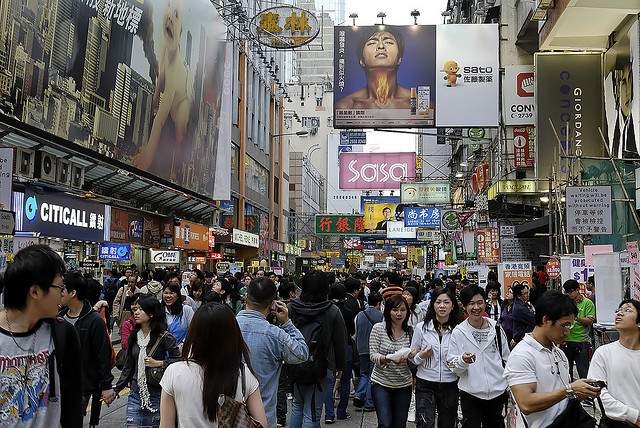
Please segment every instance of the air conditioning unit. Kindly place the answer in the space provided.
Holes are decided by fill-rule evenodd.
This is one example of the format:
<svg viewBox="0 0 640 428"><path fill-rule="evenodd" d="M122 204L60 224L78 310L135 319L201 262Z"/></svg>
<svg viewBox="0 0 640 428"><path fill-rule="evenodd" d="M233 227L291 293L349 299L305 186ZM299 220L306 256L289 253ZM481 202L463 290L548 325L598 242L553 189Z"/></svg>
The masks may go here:
<svg viewBox="0 0 640 428"><path fill-rule="evenodd" d="M57 166L57 178L56 182L63 186L70 187L71 183L71 164L69 160L63 158L59 158Z"/></svg>
<svg viewBox="0 0 640 428"><path fill-rule="evenodd" d="M16 151L15 169L14 167L15 174L25 177L30 178L34 178L34 173L35 155L34 151L26 148L18 147Z"/></svg>
<svg viewBox="0 0 640 428"><path fill-rule="evenodd" d="M81 188L84 183L84 166L75 163L71 163L71 187L76 188Z"/></svg>
<svg viewBox="0 0 640 428"><path fill-rule="evenodd" d="M57 170L57 157L49 153L41 151L37 151L35 155L35 161L36 165L35 172L35 178L47 182L55 183L57 176L56 172Z"/></svg>

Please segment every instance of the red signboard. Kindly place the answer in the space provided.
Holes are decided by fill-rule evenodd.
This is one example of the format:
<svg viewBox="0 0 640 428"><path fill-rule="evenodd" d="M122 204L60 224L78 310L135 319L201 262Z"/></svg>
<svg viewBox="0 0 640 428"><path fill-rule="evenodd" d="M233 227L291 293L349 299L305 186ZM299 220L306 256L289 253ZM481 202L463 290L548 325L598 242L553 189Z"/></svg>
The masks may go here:
<svg viewBox="0 0 640 428"><path fill-rule="evenodd" d="M548 277L554 279L559 277L561 272L560 262L557 259L553 258L547 262L546 266L546 270Z"/></svg>
<svg viewBox="0 0 640 428"><path fill-rule="evenodd" d="M535 162L534 141L534 127L516 127L513 129L514 139L514 147L515 167L533 167Z"/></svg>
<svg viewBox="0 0 640 428"><path fill-rule="evenodd" d="M477 194L487 187L488 183L487 178L488 180L488 164L482 164L477 167L476 172L472 176L472 189L474 194Z"/></svg>
<svg viewBox="0 0 640 428"><path fill-rule="evenodd" d="M111 221L111 242L116 243L142 244L157 247L160 245L160 218L149 214L145 214L129 210L125 210L113 207L111 211L112 218Z"/></svg>
<svg viewBox="0 0 640 428"><path fill-rule="evenodd" d="M496 263L500 261L499 242L498 228L486 228L484 229L478 229L477 234L477 257L479 263Z"/></svg>
<svg viewBox="0 0 640 428"><path fill-rule="evenodd" d="M222 260L223 258L223 254L221 253L215 253L209 252L207 256L207 259Z"/></svg>

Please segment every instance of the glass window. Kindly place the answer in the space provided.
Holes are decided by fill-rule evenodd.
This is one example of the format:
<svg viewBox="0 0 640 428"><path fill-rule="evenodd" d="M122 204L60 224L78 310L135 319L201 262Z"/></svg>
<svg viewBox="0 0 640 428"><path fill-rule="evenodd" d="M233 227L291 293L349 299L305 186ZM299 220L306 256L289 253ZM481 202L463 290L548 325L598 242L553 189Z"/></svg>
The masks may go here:
<svg viewBox="0 0 640 428"><path fill-rule="evenodd" d="M255 191L268 196L268 179L269 175L267 169L262 166L249 156L246 156L245 167L245 176L246 186Z"/></svg>
<svg viewBox="0 0 640 428"><path fill-rule="evenodd" d="M237 180L239 180L239 147L234 144L232 144L231 159L231 176L235 178Z"/></svg>

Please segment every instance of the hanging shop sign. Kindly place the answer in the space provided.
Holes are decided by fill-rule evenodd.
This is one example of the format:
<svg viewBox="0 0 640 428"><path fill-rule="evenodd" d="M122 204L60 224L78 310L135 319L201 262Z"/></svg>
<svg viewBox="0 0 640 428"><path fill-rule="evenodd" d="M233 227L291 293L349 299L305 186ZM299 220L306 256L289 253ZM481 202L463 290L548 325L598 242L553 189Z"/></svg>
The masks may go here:
<svg viewBox="0 0 640 428"><path fill-rule="evenodd" d="M315 217L315 233L318 235L326 235L330 234L337 235L365 234L364 223L364 216L360 215L347 215L325 214L317 214Z"/></svg>
<svg viewBox="0 0 640 428"><path fill-rule="evenodd" d="M458 213L462 212L459 210L446 209L442 209L441 212L440 228L442 232L462 231L463 227L460 223L458 216Z"/></svg>
<svg viewBox="0 0 640 428"><path fill-rule="evenodd" d="M38 232L43 236L54 237L84 241L108 242L110 238L110 229L111 207L107 205L99 203L86 199L71 197L62 192L55 192L43 189L36 193L29 185L23 193L14 192L14 210L16 214L16 231Z"/></svg>
<svg viewBox="0 0 640 428"><path fill-rule="evenodd" d="M39 244L39 238L31 236L13 236L13 254L14 254L23 249L29 246Z"/></svg>
<svg viewBox="0 0 640 428"><path fill-rule="evenodd" d="M447 204L451 202L450 191L450 187L449 183L430 182L418 183L410 182L412 183L401 183L401 203L408 203L441 204Z"/></svg>
<svg viewBox="0 0 640 428"><path fill-rule="evenodd" d="M102 260L127 261L131 260L131 244L126 244L106 243L100 245L98 257Z"/></svg>
<svg viewBox="0 0 640 428"><path fill-rule="evenodd" d="M534 143L535 139L535 128L531 126L527 127L517 127L513 128L514 159L515 167L533 167L535 164L535 148Z"/></svg>
<svg viewBox="0 0 640 428"><path fill-rule="evenodd" d="M209 259L217 260L221 260L224 258L222 253L217 253L209 252L206 258Z"/></svg>
<svg viewBox="0 0 640 428"><path fill-rule="evenodd" d="M518 66L508 66L504 67L505 73L504 77L502 91L504 102L503 113L504 123L507 125L532 125L535 121L535 107L534 90L535 86L534 71L533 65L520 65Z"/></svg>
<svg viewBox="0 0 640 428"><path fill-rule="evenodd" d="M209 228L206 226L181 220L179 225L175 225L174 246L202 250L209 250Z"/></svg>
<svg viewBox="0 0 640 428"><path fill-rule="evenodd" d="M173 221L164 221L161 223L160 236L160 247L169 247L173 246L174 240L174 225Z"/></svg>
<svg viewBox="0 0 640 428"><path fill-rule="evenodd" d="M536 182L532 180L499 180L488 189L487 196L489 200L495 199L498 194L510 194L514 193L523 194L536 194Z"/></svg>
<svg viewBox="0 0 640 428"><path fill-rule="evenodd" d="M498 277L501 278L501 283L503 286L502 294L506 296L506 291L513 286L521 284L531 288L532 282L532 261L518 261L516 262L498 263Z"/></svg>
<svg viewBox="0 0 640 428"><path fill-rule="evenodd" d="M472 190L475 195L481 192L487 187L488 183L488 164L480 164L476 169L476 170L472 176Z"/></svg>
<svg viewBox="0 0 640 428"><path fill-rule="evenodd" d="M566 186L566 205L567 233L570 235L609 235L613 233L612 220L612 186Z"/></svg>
<svg viewBox="0 0 640 428"><path fill-rule="evenodd" d="M440 213L441 209L437 207L409 207L404 209L404 224L408 227L440 227Z"/></svg>
<svg viewBox="0 0 640 428"><path fill-rule="evenodd" d="M407 239L416 239L416 227L406 227L402 221L388 221L387 224L387 238L392 239L404 238Z"/></svg>
<svg viewBox="0 0 640 428"><path fill-rule="evenodd" d="M155 250L151 249L150 251L151 259L151 263L166 264L179 264L180 260L180 251L173 251Z"/></svg>
<svg viewBox="0 0 640 428"><path fill-rule="evenodd" d="M418 229L417 232L417 240L420 241L439 241L441 236L440 234L440 230L436 228L431 228L433 229Z"/></svg>
<svg viewBox="0 0 640 428"><path fill-rule="evenodd" d="M361 238L359 237L351 237L347 238L345 237L343 241L343 248L346 249L364 249L365 247L361 242ZM341 255L338 251L337 256ZM328 258L329 257L329 253L327 253Z"/></svg>
<svg viewBox="0 0 640 428"><path fill-rule="evenodd" d="M8 147L0 147L0 210L10 210L11 206L13 183L14 159L14 148Z"/></svg>
<svg viewBox="0 0 640 428"><path fill-rule="evenodd" d="M486 228L484 229L478 229L476 241L477 247L477 258L479 263L496 263L500 261L500 246L498 230L497 228Z"/></svg>
<svg viewBox="0 0 640 428"><path fill-rule="evenodd" d="M260 239L259 235L258 235L234 228L232 232L232 242L236 244L257 248L259 248L260 243Z"/></svg>
<svg viewBox="0 0 640 428"><path fill-rule="evenodd" d="M534 57L535 67L536 129L536 176L538 180L538 191L548 191L549 184L547 179L552 165L556 165L557 177L558 182L566 182L571 174L572 156L602 156L602 142L600 130L607 128L604 120L603 69L603 54L599 52L583 53L537 52Z"/></svg>
<svg viewBox="0 0 640 428"><path fill-rule="evenodd" d="M309 43L316 38L319 33L320 27L318 20L314 14L307 10L292 6L286 5L269 8L261 11L256 14L252 20L250 26L251 32L258 42L266 46L278 49L289 49L305 45Z"/></svg>
<svg viewBox="0 0 640 428"><path fill-rule="evenodd" d="M366 144L366 133L363 131L340 131L340 145L362 145Z"/></svg>
<svg viewBox="0 0 640 428"><path fill-rule="evenodd" d="M416 155L412 152L384 153L363 153L347 152L340 154L340 189L352 189L369 190L392 189L396 190L400 189L402 181L408 177L415 175L416 163Z"/></svg>

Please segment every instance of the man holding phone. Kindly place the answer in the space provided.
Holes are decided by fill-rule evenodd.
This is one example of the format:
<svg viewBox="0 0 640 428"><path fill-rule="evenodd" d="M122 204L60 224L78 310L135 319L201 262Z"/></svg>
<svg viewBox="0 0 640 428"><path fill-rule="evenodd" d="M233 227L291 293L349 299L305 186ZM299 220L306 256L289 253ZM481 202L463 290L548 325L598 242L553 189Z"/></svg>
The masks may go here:
<svg viewBox="0 0 640 428"><path fill-rule="evenodd" d="M252 365L260 385L260 391L269 427L275 427L277 423L276 419L277 391L280 373L284 362L290 364L298 364L306 361L309 355L309 350L303 336L290 320L286 303L276 300L277 291L273 281L267 277L261 275L250 282L246 292L246 310L239 311L237 318L242 334L252 356ZM273 313L281 325L277 326L268 322L266 317Z"/></svg>

